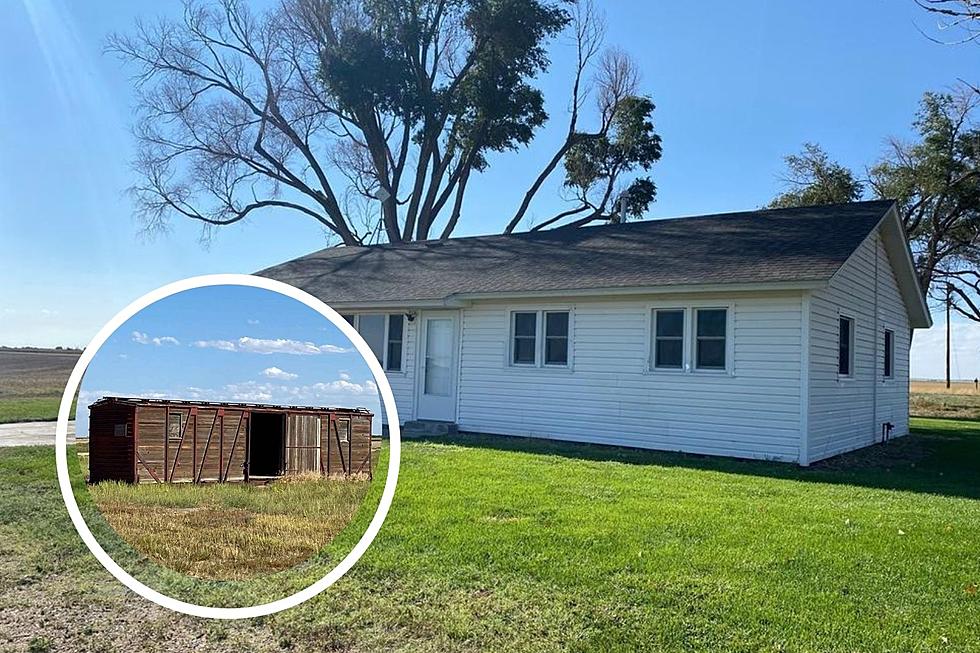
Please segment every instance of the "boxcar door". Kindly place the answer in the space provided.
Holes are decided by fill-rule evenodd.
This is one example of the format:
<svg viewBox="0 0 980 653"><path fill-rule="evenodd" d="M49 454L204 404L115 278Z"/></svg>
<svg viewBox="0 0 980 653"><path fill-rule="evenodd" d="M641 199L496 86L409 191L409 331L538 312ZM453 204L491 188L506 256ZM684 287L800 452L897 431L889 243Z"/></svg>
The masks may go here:
<svg viewBox="0 0 980 653"><path fill-rule="evenodd" d="M287 416L285 446L286 474L315 473L320 472L320 421L316 415L296 414L291 414Z"/></svg>

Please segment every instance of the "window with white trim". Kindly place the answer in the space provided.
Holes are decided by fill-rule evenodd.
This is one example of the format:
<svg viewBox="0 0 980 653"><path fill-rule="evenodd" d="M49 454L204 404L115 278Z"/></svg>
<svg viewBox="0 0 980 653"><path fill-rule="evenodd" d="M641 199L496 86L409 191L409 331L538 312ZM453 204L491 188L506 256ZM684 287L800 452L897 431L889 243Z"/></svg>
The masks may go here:
<svg viewBox="0 0 980 653"><path fill-rule="evenodd" d="M658 369L683 369L684 355L685 309L655 309L653 313L653 331L654 335L653 352L653 368Z"/></svg>
<svg viewBox="0 0 980 653"><path fill-rule="evenodd" d="M570 359L570 310L545 310L525 311L512 311L510 325L510 364L516 366L557 367L568 367Z"/></svg>
<svg viewBox="0 0 980 653"><path fill-rule="evenodd" d="M512 353L511 362L515 365L537 365L537 312L520 311L512 313Z"/></svg>
<svg viewBox="0 0 980 653"><path fill-rule="evenodd" d="M696 308L695 313L695 368L701 370L725 370L727 355L727 308Z"/></svg>
<svg viewBox="0 0 980 653"><path fill-rule="evenodd" d="M545 311L544 316L545 331L544 342L544 364L550 366L568 366L568 349L569 315L568 311Z"/></svg>
<svg viewBox="0 0 980 653"><path fill-rule="evenodd" d="M889 379L894 377L894 331L887 329L884 330L883 353L884 358L883 363L883 374L884 378Z"/></svg>
<svg viewBox="0 0 980 653"><path fill-rule="evenodd" d="M844 316L839 316L838 349L838 375L841 377L852 377L854 369L854 319Z"/></svg>
<svg viewBox="0 0 980 653"><path fill-rule="evenodd" d="M392 314L369 314L347 315L341 316L353 326L367 343L385 371L397 372L402 370L404 351L405 315L398 313Z"/></svg>
<svg viewBox="0 0 980 653"><path fill-rule="evenodd" d="M696 305L653 307L650 316L649 367L650 371L723 372L732 372L731 313L732 305Z"/></svg>

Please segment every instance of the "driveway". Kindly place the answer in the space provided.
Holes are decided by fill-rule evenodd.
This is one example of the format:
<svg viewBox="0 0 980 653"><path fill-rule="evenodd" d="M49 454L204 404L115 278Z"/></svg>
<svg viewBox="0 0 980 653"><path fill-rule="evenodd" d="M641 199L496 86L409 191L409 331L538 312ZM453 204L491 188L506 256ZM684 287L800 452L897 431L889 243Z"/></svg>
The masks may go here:
<svg viewBox="0 0 980 653"><path fill-rule="evenodd" d="M42 422L25 422L5 424L0 424L0 447L9 446L40 445L54 445L56 424L55 420ZM75 435L75 421L68 421L68 442L74 441Z"/></svg>

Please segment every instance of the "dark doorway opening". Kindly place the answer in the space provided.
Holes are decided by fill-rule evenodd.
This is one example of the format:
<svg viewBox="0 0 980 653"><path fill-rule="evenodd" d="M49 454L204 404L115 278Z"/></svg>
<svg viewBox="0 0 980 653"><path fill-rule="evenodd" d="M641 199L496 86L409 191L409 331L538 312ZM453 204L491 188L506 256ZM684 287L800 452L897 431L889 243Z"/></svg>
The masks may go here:
<svg viewBox="0 0 980 653"><path fill-rule="evenodd" d="M284 454L286 418L284 414L272 413L252 412L250 434L249 477L280 476L284 473Z"/></svg>

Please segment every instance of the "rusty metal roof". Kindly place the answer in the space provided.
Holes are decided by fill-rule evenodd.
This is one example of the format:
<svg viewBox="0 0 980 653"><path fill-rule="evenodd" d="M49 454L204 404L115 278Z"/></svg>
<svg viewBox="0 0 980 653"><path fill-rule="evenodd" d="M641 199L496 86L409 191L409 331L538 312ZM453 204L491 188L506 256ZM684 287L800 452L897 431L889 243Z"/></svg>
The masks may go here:
<svg viewBox="0 0 980 653"><path fill-rule="evenodd" d="M337 407L267 404L260 403L207 401L180 399L110 396L103 396L89 406L99 405L105 403L119 403L131 405L156 405L167 406L233 408L247 408L261 411L327 412L335 412L339 411L352 412L374 416L369 409L362 407Z"/></svg>

